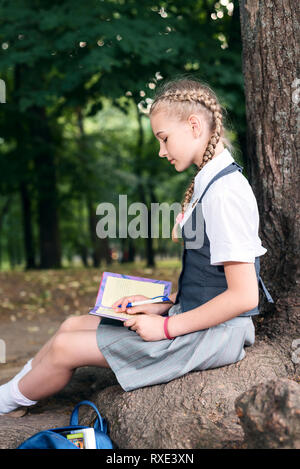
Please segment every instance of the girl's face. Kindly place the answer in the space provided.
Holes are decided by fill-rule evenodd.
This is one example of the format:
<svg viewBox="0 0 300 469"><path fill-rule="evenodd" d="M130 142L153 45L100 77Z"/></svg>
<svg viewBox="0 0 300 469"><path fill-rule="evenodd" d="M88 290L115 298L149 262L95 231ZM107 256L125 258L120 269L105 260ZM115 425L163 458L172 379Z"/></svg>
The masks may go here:
<svg viewBox="0 0 300 469"><path fill-rule="evenodd" d="M166 116L165 112L161 111L150 116L150 120L153 133L160 143L159 157L166 157L171 164L174 164L176 171L181 172L188 168L192 163L199 167L202 161L204 152L207 146L210 135L207 127L203 119L199 116L195 114L190 115L186 122L177 120Z"/></svg>

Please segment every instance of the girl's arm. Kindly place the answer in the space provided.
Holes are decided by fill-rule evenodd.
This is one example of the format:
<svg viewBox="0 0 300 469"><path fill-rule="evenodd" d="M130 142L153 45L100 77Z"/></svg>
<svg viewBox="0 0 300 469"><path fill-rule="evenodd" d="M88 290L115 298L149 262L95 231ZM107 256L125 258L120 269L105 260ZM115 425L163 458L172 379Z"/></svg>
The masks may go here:
<svg viewBox="0 0 300 469"><path fill-rule="evenodd" d="M169 295L170 300L174 303L175 303L176 297L178 292L177 291L173 293L174 294ZM170 307L172 306L171 304Z"/></svg>
<svg viewBox="0 0 300 469"><path fill-rule="evenodd" d="M149 298L142 295L135 295L121 298L116 301L112 305L116 312L119 311L134 315L142 312L148 314L164 315L173 305L177 296L177 292L176 292L168 296L173 303L172 304L168 303L155 303L143 305L135 306L127 308L126 306L128 302L141 301ZM119 308L118 304L121 304L121 307Z"/></svg>
<svg viewBox="0 0 300 469"><path fill-rule="evenodd" d="M224 270L228 286L227 290L201 306L177 315L171 316L168 322L168 331L170 336L173 337L208 328L229 320L238 315L254 308L258 305L259 299L258 283L254 263L230 262L224 262Z"/></svg>

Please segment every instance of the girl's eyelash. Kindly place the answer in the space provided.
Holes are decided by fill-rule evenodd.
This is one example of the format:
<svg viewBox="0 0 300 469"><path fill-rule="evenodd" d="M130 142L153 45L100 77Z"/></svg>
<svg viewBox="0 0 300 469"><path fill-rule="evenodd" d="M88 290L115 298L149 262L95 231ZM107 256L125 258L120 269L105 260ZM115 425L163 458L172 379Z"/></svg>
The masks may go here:
<svg viewBox="0 0 300 469"><path fill-rule="evenodd" d="M167 143L165 142L169 139L168 138L167 136L164 140L163 138L164 143Z"/></svg>

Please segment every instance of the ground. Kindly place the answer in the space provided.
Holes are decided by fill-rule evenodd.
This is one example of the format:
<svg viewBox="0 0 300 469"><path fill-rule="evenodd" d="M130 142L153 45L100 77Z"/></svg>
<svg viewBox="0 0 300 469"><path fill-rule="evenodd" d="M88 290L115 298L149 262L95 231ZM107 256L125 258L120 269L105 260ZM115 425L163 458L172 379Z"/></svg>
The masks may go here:
<svg viewBox="0 0 300 469"><path fill-rule="evenodd" d="M64 319L71 315L87 314L90 308L94 306L103 270L173 281L173 292L177 287L177 282L173 280L178 278L180 271L180 263L179 259L159 261L158 267L151 269L147 268L141 263L119 265L115 264L101 268L48 270L21 272L0 272L0 293L2 301L0 305L0 340L5 344L6 352L4 357L0 355L0 384L4 383L15 375L22 367L41 347L55 332ZM69 385L54 397L44 400L28 410L26 416L26 425L30 435L30 428L36 429L39 425L43 428L68 424L70 413L74 405L82 399L86 399L95 388L100 389L108 385L117 383L113 373L109 370L96 369L89 367L77 371ZM0 428L7 425L13 427L17 424L14 418L20 418L25 411L13 413L8 417L1 417ZM0 443L0 448L5 448L9 446L9 442L2 439Z"/></svg>
<svg viewBox="0 0 300 469"><path fill-rule="evenodd" d="M236 364L200 373L190 373L179 379L163 385L140 389L130 393L124 393L118 384L112 370L92 367L77 369L70 383L59 393L28 409L25 417L22 409L0 418L0 448L14 448L24 440L42 429L68 425L71 411L75 404L84 399L93 399L111 424L111 435L121 448L147 448L149 444L156 448L190 448L243 448L247 446L234 406L235 399L255 385L287 377L293 381L299 382L299 370L292 358L292 340L299 338L298 327L272 337L273 323L262 316L255 319L257 335L255 343L246 354L246 358ZM0 273L0 292L2 300L0 307L0 339L6 343L6 363L0 363L0 384L4 383L18 372L21 368L55 332L63 320L70 315L86 314L95 302L103 269L104 270L173 281L173 293L177 288L177 282L180 271L180 259L169 261L161 261L155 269L147 269L141 264L116 264L100 269L69 269L42 271ZM185 441L181 432L178 436L178 428L185 428ZM157 421L157 411L162 418Z"/></svg>

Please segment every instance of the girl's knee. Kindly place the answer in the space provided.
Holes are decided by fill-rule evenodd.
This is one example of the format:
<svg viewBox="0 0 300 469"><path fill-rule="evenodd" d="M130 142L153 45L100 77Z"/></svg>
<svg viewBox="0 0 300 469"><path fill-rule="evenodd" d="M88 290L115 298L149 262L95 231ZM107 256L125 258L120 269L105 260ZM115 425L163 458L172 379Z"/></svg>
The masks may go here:
<svg viewBox="0 0 300 469"><path fill-rule="evenodd" d="M49 351L49 355L48 355L52 365L58 367L67 365L69 360L70 350L70 346L68 338L69 334L62 331L57 333L53 340Z"/></svg>
<svg viewBox="0 0 300 469"><path fill-rule="evenodd" d="M59 328L59 332L70 332L75 331L80 329L82 322L81 316L71 316L66 319L63 322Z"/></svg>

